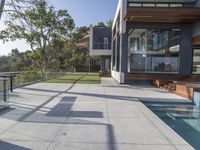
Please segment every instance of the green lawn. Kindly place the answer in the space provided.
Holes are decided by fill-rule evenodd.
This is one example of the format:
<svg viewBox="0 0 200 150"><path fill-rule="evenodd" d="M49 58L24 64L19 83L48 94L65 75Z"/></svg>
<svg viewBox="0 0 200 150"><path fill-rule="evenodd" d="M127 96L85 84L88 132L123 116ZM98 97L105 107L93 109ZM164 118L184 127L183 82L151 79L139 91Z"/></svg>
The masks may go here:
<svg viewBox="0 0 200 150"><path fill-rule="evenodd" d="M101 78L100 78L98 73L68 73L67 75L53 79L45 81L45 83L72 83L87 84L100 84L101 80Z"/></svg>

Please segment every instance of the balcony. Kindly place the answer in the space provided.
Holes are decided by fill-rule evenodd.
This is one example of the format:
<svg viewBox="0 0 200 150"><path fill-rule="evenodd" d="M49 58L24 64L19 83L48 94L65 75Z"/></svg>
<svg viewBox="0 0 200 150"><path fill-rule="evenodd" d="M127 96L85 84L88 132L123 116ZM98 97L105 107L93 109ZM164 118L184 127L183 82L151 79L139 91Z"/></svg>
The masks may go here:
<svg viewBox="0 0 200 150"><path fill-rule="evenodd" d="M111 56L111 36L112 36L111 32L111 28L107 27L99 28L100 27L95 27L91 26L90 29L90 56Z"/></svg>
<svg viewBox="0 0 200 150"><path fill-rule="evenodd" d="M92 48L90 48L90 55L93 56L107 56L111 55L111 43L106 44L102 43L93 43L92 46Z"/></svg>
<svg viewBox="0 0 200 150"><path fill-rule="evenodd" d="M8 94L9 96L8 85L8 79L6 78L0 78L0 109L2 109L8 106L8 96L9 98Z"/></svg>
<svg viewBox="0 0 200 150"><path fill-rule="evenodd" d="M94 43L93 45L93 49L96 50L100 49L101 50L111 50L111 43L107 44L101 43Z"/></svg>

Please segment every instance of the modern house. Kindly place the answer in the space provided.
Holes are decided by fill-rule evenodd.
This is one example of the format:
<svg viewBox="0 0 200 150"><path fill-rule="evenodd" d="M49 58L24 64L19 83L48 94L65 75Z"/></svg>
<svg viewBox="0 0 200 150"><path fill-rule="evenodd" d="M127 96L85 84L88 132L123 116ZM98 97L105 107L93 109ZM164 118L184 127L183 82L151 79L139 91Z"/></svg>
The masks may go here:
<svg viewBox="0 0 200 150"><path fill-rule="evenodd" d="M111 40L109 36L110 32L108 29L91 27L90 31L90 55L92 56L97 55L102 57L102 71L110 71L112 75L118 82L123 83L135 80L152 80L156 78L163 79L174 79L187 77L196 74L200 74L200 0L119 0L118 6L114 20L111 33L112 35ZM109 67L107 59L111 60L109 69L106 67ZM111 42L111 48L110 45L110 40Z"/></svg>
<svg viewBox="0 0 200 150"><path fill-rule="evenodd" d="M99 57L100 57L101 65L101 72L105 74L110 72L111 70L111 56L112 54L111 47L112 33L111 28L107 27L92 27L91 25L90 30L90 44L89 49L90 56L94 57L92 58Z"/></svg>

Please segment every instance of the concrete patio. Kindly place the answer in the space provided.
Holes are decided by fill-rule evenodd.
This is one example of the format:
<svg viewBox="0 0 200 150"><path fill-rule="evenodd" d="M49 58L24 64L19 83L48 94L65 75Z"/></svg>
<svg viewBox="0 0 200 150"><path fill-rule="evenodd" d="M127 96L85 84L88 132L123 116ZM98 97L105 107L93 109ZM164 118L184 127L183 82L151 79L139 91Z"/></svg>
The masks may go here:
<svg viewBox="0 0 200 150"><path fill-rule="evenodd" d="M11 107L0 112L0 150L28 150L32 149L41 150L178 150L189 150L194 149L188 144L148 109L141 101L167 101L188 103L189 101L173 94L154 88L149 85L119 85L109 78L102 78L102 85L70 84L61 84L39 83L15 89L13 94L10 95Z"/></svg>

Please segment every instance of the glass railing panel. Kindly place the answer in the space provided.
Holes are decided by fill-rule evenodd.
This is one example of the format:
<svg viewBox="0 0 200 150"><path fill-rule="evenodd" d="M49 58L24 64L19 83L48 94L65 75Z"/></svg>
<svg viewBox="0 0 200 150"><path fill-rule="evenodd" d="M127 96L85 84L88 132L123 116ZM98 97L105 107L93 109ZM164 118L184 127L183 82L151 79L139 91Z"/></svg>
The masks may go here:
<svg viewBox="0 0 200 150"><path fill-rule="evenodd" d="M111 43L107 44L101 43L94 43L93 45L93 49L97 49L106 50L110 50L111 48Z"/></svg>
<svg viewBox="0 0 200 150"><path fill-rule="evenodd" d="M3 107L7 106L9 101L9 94L8 79L6 78L0 78L0 109Z"/></svg>

